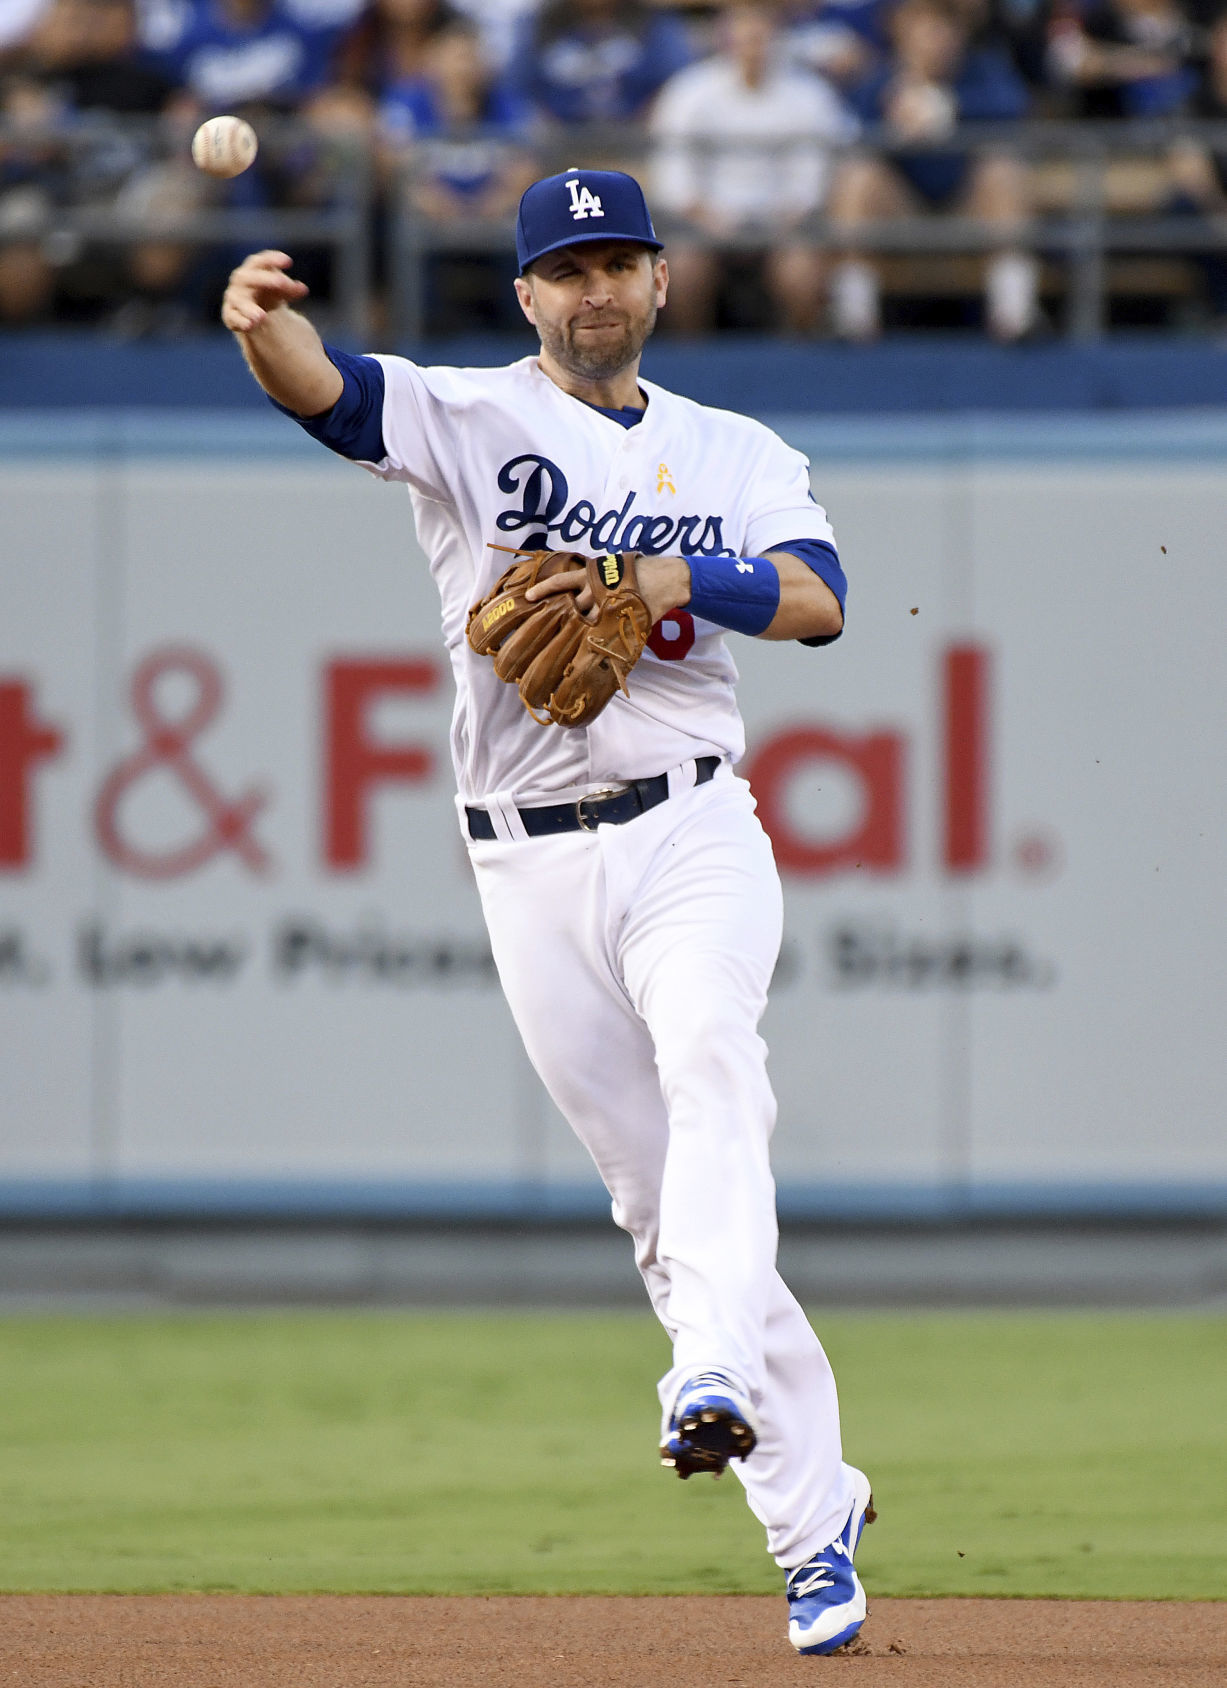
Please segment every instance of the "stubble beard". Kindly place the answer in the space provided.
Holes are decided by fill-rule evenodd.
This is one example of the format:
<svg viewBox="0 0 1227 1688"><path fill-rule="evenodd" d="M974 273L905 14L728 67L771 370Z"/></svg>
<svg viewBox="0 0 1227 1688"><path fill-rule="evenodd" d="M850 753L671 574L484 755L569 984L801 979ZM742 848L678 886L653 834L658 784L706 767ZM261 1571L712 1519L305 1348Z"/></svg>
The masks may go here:
<svg viewBox="0 0 1227 1688"><path fill-rule="evenodd" d="M544 349L555 362L569 373L585 380L602 381L610 379L635 363L655 326L657 308L654 299L641 316L627 319L619 337L602 345L585 346L581 337L577 342L575 327L571 324L538 324L538 330Z"/></svg>

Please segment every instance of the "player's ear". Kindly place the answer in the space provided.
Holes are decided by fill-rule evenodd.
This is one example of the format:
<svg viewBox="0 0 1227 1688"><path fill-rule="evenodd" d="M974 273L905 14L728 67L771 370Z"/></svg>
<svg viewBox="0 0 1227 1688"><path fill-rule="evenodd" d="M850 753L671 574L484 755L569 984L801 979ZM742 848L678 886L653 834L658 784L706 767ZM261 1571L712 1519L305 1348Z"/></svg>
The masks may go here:
<svg viewBox="0 0 1227 1688"><path fill-rule="evenodd" d="M514 280L514 285L517 298L523 312L529 323L536 326L532 300L532 290L529 282L524 276L517 276Z"/></svg>
<svg viewBox="0 0 1227 1688"><path fill-rule="evenodd" d="M654 278L656 289L656 304L658 308L664 307L666 300L669 276L667 261L663 255L657 255L654 261Z"/></svg>

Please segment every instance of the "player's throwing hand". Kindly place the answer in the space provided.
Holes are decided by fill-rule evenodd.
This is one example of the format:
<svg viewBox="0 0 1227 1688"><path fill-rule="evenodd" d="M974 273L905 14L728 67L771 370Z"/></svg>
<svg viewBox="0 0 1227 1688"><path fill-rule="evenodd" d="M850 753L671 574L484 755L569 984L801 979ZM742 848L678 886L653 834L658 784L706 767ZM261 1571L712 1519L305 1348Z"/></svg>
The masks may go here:
<svg viewBox="0 0 1227 1688"><path fill-rule="evenodd" d="M223 298L221 317L224 326L234 332L245 333L257 328L273 310L304 297L309 291L305 283L286 274L293 261L288 254L273 250L267 250L249 256L232 272Z"/></svg>

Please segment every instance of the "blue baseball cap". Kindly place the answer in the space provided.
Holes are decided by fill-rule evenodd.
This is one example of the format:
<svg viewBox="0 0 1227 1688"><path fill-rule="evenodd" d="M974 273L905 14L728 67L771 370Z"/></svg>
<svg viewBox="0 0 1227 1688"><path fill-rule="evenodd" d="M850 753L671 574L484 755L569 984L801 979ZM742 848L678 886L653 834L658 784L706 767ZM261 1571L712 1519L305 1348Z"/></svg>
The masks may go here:
<svg viewBox="0 0 1227 1688"><path fill-rule="evenodd" d="M657 238L641 186L633 177L620 171L585 170L577 168L534 182L521 197L516 228L516 246L520 272L549 252L584 243L613 240L628 240L659 251L664 244Z"/></svg>

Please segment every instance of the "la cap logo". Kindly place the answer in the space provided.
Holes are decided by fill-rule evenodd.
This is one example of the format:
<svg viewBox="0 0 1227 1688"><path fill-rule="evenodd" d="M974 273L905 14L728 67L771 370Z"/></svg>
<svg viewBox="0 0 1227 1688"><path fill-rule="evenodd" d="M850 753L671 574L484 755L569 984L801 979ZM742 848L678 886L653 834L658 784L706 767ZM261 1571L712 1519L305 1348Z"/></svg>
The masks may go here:
<svg viewBox="0 0 1227 1688"><path fill-rule="evenodd" d="M590 217L604 217L601 198L593 194L587 186L581 186L577 177L570 177L566 183L570 196L570 212L574 220L584 220Z"/></svg>

